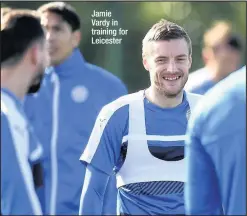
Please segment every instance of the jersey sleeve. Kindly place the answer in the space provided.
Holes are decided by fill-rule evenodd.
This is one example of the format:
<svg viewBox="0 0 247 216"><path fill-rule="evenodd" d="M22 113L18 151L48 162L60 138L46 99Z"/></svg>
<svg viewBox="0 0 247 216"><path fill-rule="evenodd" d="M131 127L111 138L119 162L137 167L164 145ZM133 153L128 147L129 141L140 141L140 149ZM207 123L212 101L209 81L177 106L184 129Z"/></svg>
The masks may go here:
<svg viewBox="0 0 247 216"><path fill-rule="evenodd" d="M213 163L210 157L203 147L200 140L195 133L193 133L194 128L189 128L189 135L186 141L186 158L187 176L185 188L185 198L186 214L191 215L199 215L206 214L210 215L217 214L222 214L221 202L220 191L218 183L217 176Z"/></svg>
<svg viewBox="0 0 247 216"><path fill-rule="evenodd" d="M116 184L117 186L116 179L116 174L115 176L114 174L110 176L109 179L106 189L103 206L103 214L106 215L115 215L117 214L116 210L117 202L117 194L118 190Z"/></svg>
<svg viewBox="0 0 247 216"><path fill-rule="evenodd" d="M121 147L122 139L126 130L127 121L128 115L128 111L127 106L122 107L114 112L111 106L107 105L102 109L97 118L95 124L88 142L84 151L80 158L81 161L84 161L94 166L107 174L111 175L113 171L114 166L115 166L120 155L120 151Z"/></svg>
<svg viewBox="0 0 247 216"><path fill-rule="evenodd" d="M35 133L33 125L36 125L36 118L38 115L38 113L36 113L37 109L37 102L38 102L35 95L27 95L25 98L23 105L24 110L26 117L28 130L30 131L29 142L30 143L29 150L29 158L32 163L36 163L40 161L42 157L43 152L43 148Z"/></svg>
<svg viewBox="0 0 247 216"><path fill-rule="evenodd" d="M15 134L14 130L9 125L7 117L1 113L1 213L5 215L11 215L15 214L22 215L42 215L42 210L35 191L31 168L29 162L28 157L23 150L22 143L18 143L18 139L15 139Z"/></svg>
<svg viewBox="0 0 247 216"><path fill-rule="evenodd" d="M103 211L103 207L105 198L104 194L105 194L107 184L109 179L109 175L97 169L89 164L87 166L84 181L83 187L80 200L79 215L102 215Z"/></svg>

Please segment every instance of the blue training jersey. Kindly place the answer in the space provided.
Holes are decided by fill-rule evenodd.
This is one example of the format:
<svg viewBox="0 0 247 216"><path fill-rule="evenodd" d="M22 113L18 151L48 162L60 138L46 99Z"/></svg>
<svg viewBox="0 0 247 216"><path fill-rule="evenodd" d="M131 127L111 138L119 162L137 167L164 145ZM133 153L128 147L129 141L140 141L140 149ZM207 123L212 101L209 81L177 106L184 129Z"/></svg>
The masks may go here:
<svg viewBox="0 0 247 216"><path fill-rule="evenodd" d="M104 116L99 116L94 129L89 140L88 147L82 155L80 160L84 160L98 169L110 175L119 171L124 163L126 154L128 154L128 141L122 139L128 135L129 127L129 105L127 104L116 110L109 119L105 119ZM146 214L152 215L157 214L184 214L184 183L177 181L155 181L151 182L142 182L124 185L118 188L118 213L125 214L137 214L141 215ZM190 115L190 110L185 91L182 103L174 108L161 108L144 98L145 120L147 136L155 137L176 136L185 135L187 127L187 122ZM182 160L184 157L184 140L163 141L158 139L148 140L148 148L152 156L161 160L172 161Z"/></svg>
<svg viewBox="0 0 247 216"><path fill-rule="evenodd" d="M81 188L84 180L84 169L78 159L85 147L98 114L102 107L108 103L127 93L126 87L118 78L109 72L101 68L86 62L79 49L75 49L71 55L64 62L57 66L48 68L40 90L37 94L28 96L25 101L25 110L44 148L45 196L45 204L44 206L46 214L78 214L80 199ZM114 215L116 201L109 204L110 210L106 210ZM112 198L117 191L113 180L112 187Z"/></svg>
<svg viewBox="0 0 247 216"><path fill-rule="evenodd" d="M186 142L186 152L188 171L188 175L185 200L186 204L186 213L197 215L246 215L246 66L239 71L233 73L207 93L196 110L189 123L188 138Z"/></svg>
<svg viewBox="0 0 247 216"><path fill-rule="evenodd" d="M33 131L31 126L28 122L23 110L22 104L16 96L6 89L1 89L1 215L11 215L15 214L20 215L41 215L42 213L41 207L35 189L36 188L35 177L33 171L35 164L39 163L42 155L42 148L37 139Z"/></svg>

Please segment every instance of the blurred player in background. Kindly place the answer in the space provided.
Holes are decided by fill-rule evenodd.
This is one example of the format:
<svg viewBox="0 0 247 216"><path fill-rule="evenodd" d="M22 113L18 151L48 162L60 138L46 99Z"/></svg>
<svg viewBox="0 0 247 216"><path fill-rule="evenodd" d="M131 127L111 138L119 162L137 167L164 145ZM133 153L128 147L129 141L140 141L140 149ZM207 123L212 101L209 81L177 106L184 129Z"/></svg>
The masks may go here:
<svg viewBox="0 0 247 216"><path fill-rule="evenodd" d="M188 172L188 178L185 193L186 213L194 215L246 215L246 66L238 71L228 76L207 93L196 109L189 123L188 138L186 142L186 153Z"/></svg>
<svg viewBox="0 0 247 216"><path fill-rule="evenodd" d="M1 18L1 215L41 215L42 211L35 189L42 184L40 161L42 153L42 148L37 139L24 113L23 106L23 100L26 93L33 93L38 91L46 67L48 63L48 52L46 44L44 32L40 24L40 20L35 11L23 10L13 10Z"/></svg>
<svg viewBox="0 0 247 216"><path fill-rule="evenodd" d="M46 71L46 75L39 94L33 95L28 97L25 102L26 111L32 123L33 123L38 136L44 145L45 197L45 204L44 206L46 214L78 214L81 189L83 184L85 168L80 162L79 158L88 140L98 113L104 105L127 93L126 89L122 82L115 76L101 68L86 62L78 47L81 39L81 26L80 19L74 8L72 8L69 4L61 2L52 2L41 6L38 10L41 14L42 19L41 22L46 31L46 37L49 47L49 55L51 59L51 66ZM113 178L112 191L108 199L109 208L106 213L115 214L116 208L116 184Z"/></svg>
<svg viewBox="0 0 247 216"><path fill-rule="evenodd" d="M143 65L150 75L151 85L148 89L122 97L104 107L99 114L87 146L80 159L88 164L82 192L79 215L102 215L104 195L107 190L106 186L109 177L113 172L117 175L118 197L118 215L131 215L135 214L142 215L185 214L183 189L185 178L184 155L184 142L188 117L201 96L185 92L183 88L187 80L192 61L192 52L191 41L185 30L176 24L167 21L161 20L152 27L146 35L143 41Z"/></svg>
<svg viewBox="0 0 247 216"><path fill-rule="evenodd" d="M231 24L225 21L218 21L213 23L212 27L208 29L204 35L204 45L202 53L202 56L205 67L202 68L190 74L185 89L191 92L199 94L204 94L218 82L228 76L232 72L237 70L240 66L242 50L242 45L239 37L233 33Z"/></svg>

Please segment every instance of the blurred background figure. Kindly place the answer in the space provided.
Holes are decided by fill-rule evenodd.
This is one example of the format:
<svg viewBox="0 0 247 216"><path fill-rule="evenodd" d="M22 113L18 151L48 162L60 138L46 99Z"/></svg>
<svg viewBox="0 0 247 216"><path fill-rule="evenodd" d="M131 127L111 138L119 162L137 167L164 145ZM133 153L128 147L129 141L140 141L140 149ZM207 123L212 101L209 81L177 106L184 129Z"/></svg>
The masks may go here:
<svg viewBox="0 0 247 216"><path fill-rule="evenodd" d="M12 10L1 19L1 215L42 215L41 206L35 191L42 183L42 179L40 162L42 154L42 148L28 121L23 108L23 99L27 93L38 92L45 68L48 63L48 55L44 32L40 23L40 19L34 11L28 10Z"/></svg>
<svg viewBox="0 0 247 216"><path fill-rule="evenodd" d="M121 96L127 93L125 86L120 80L109 72L97 66L86 62L78 47L81 39L81 25L80 18L73 7L66 3L62 2L51 2L41 6L38 10L41 14L41 23L46 31L46 39L48 43L49 53L51 61L50 67L47 68L43 84L39 93L26 97L25 104L25 110L37 133L44 147L44 174L45 182L43 190L38 191L45 213L53 215L60 214L67 214L69 215L78 214L80 197L84 176L85 169L79 158L87 143L92 129L98 113L104 105ZM111 193L107 201L109 201L109 209L105 208L108 214L114 214L116 211L116 201L117 191L114 179L112 179Z"/></svg>
<svg viewBox="0 0 247 216"><path fill-rule="evenodd" d="M185 197L186 215L246 215L246 66L238 71L233 73L219 83L206 94L192 115L189 123L188 136L186 143L187 183L185 186Z"/></svg>
<svg viewBox="0 0 247 216"><path fill-rule="evenodd" d="M200 94L204 94L217 83L221 80L228 76L230 73L239 69L241 61L243 47L239 36L233 33L231 23L224 21L217 21L208 29L204 35L204 46L202 52L202 56L205 67L195 71L190 74L188 82L186 85L186 90L195 93Z"/></svg>

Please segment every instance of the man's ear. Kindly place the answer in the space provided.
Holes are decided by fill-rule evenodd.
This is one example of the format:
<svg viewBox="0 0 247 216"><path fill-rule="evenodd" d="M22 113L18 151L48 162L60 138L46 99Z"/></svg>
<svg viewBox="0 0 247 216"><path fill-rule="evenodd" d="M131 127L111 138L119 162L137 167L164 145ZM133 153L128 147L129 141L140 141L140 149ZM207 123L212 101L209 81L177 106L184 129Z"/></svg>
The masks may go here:
<svg viewBox="0 0 247 216"><path fill-rule="evenodd" d="M30 61L32 65L37 65L41 56L39 44L35 43L27 50L26 55L26 56Z"/></svg>
<svg viewBox="0 0 247 216"><path fill-rule="evenodd" d="M146 70L149 71L150 68L149 63L146 57L144 55L143 60L143 65Z"/></svg>
<svg viewBox="0 0 247 216"><path fill-rule="evenodd" d="M209 62L207 61L211 61L209 60L212 59L213 55L214 55L213 52L211 48L203 48L202 53L202 59L205 65Z"/></svg>
<svg viewBox="0 0 247 216"><path fill-rule="evenodd" d="M77 30L72 33L73 34L72 37L72 44L74 48L79 46L81 39L81 34L80 30Z"/></svg>
<svg viewBox="0 0 247 216"><path fill-rule="evenodd" d="M190 55L189 58L189 70L191 68L192 64L192 55Z"/></svg>

